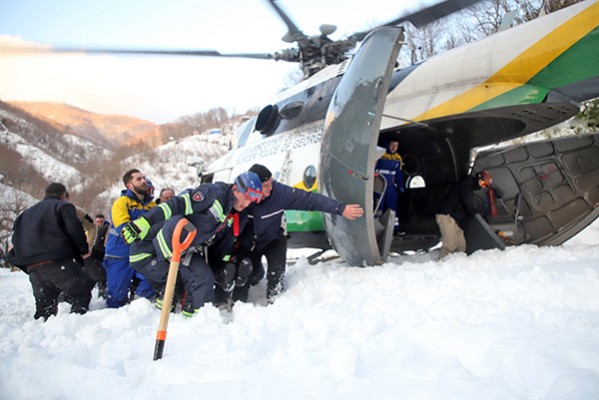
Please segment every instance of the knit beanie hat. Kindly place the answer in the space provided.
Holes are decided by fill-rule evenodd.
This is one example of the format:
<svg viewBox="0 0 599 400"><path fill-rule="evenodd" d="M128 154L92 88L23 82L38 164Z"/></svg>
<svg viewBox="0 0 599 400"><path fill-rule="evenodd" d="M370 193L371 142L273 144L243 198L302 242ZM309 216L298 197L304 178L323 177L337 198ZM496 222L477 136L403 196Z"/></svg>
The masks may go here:
<svg viewBox="0 0 599 400"><path fill-rule="evenodd" d="M265 182L266 181L272 177L272 174L270 170L266 167L260 164L254 164L248 171L256 173L259 177L261 182Z"/></svg>

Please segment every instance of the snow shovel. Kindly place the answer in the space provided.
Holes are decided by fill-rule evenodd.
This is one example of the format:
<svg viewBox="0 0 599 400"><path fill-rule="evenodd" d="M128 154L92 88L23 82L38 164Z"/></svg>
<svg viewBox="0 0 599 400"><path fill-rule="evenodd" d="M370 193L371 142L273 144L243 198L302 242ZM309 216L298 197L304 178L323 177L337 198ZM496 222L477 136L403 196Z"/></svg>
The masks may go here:
<svg viewBox="0 0 599 400"><path fill-rule="evenodd" d="M195 237L196 233L196 229L187 219L183 218L177 224L174 230L172 241L172 255L167 278L159 326L157 334L153 360L161 360L165 344L168 324L172 301L182 252L187 249ZM186 229L188 232L187 236L183 242L180 241L183 229Z"/></svg>

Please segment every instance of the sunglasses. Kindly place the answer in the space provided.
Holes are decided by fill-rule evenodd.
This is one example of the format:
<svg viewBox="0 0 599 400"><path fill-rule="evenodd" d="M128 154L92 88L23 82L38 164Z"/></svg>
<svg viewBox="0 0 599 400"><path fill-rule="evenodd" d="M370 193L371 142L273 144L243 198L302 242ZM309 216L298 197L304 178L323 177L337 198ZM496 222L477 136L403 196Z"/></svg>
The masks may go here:
<svg viewBox="0 0 599 400"><path fill-rule="evenodd" d="M252 202L259 202L263 197L263 193L252 188L247 188L245 191L244 196L249 200Z"/></svg>

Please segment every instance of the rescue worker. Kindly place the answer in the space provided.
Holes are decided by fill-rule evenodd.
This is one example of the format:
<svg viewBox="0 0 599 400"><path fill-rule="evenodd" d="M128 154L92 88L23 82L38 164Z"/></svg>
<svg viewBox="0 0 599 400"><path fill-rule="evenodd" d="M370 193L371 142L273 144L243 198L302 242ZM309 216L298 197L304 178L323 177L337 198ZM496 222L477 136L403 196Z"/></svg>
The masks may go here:
<svg viewBox="0 0 599 400"><path fill-rule="evenodd" d="M179 273L186 292L186 297L183 312L184 316L190 316L206 303L213 302L215 277L214 273L207 261L206 247L226 237L228 232L232 231L234 236L239 235L239 214L252 202L259 201L262 197L262 187L260 179L255 173L247 172L239 175L232 185L221 182L210 184L204 184L194 189L189 190L159 205L153 210L124 227L123 236L128 243L132 243L130 261L135 270L147 277L157 291L163 294L169 267L169 260L172 255L172 236L177 222L185 216L196 228L196 236L180 262ZM179 241L185 241L186 231ZM161 298L156 304L161 308Z"/></svg>
<svg viewBox="0 0 599 400"><path fill-rule="evenodd" d="M391 209L395 212L394 233L395 235L402 233L402 228L399 221L400 213L400 194L404 193L403 161L401 156L398 152L399 142L398 140L391 139L387 146L386 151L383 155L377 162L375 166L375 173L384 177L387 183L385 191L379 207L380 214L384 213L387 209Z"/></svg>
<svg viewBox="0 0 599 400"><path fill-rule="evenodd" d="M287 237L283 225L284 214L285 210L304 210L325 212L340 215L351 220L361 217L364 210L357 204L345 204L323 195L298 189L273 181L271 171L263 165L255 164L249 169L258 175L262 183L263 200L248 209L249 223L240 236L240 247L237 259L242 260L247 257L251 260L253 268L250 278L246 284L235 288L234 295L234 300L247 301L250 285L256 285L264 276L265 270L261 260L262 256L266 257L268 265L267 286L266 298L270 303L277 294L284 290L284 278L286 267Z"/></svg>
<svg viewBox="0 0 599 400"><path fill-rule="evenodd" d="M442 245L439 256L439 260L451 253L466 251L466 242L463 229L467 216L474 216L477 212L474 206L473 197L473 191L492 186L492 177L488 172L482 171L473 176L465 176L458 182L452 186L443 198L436 215L436 221L439 227L441 235Z"/></svg>
<svg viewBox="0 0 599 400"><path fill-rule="evenodd" d="M85 314L88 310L94 282L88 278L83 269L83 257L89 254L89 248L82 223L78 218L75 206L66 200L66 188L63 184L54 182L45 187L45 198L18 216L13 225L12 248L8 255L7 261L28 273L36 304L35 320L41 318L46 320L51 316L57 314L58 297L62 291L71 299L71 313Z"/></svg>
<svg viewBox="0 0 599 400"><path fill-rule="evenodd" d="M126 189L121 192L121 196L114 201L112 208L111 223L105 250L104 265L107 277L106 304L108 308L118 308L126 304L129 298L129 288L134 277L139 280L135 294L142 297L149 298L153 297L154 291L151 285L129 265L129 245L122 239L121 232L126 224L136 219L156 205L148 193L148 187L143 174L137 169L130 169L122 177Z"/></svg>

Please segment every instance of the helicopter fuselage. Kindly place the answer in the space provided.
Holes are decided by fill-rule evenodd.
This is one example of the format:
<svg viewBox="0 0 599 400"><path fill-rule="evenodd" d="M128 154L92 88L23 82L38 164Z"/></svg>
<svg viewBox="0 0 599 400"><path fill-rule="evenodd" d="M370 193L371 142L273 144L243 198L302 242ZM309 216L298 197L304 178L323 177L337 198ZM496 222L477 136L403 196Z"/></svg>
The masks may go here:
<svg viewBox="0 0 599 400"><path fill-rule="evenodd" d="M419 178L426 186L409 189L405 206L406 238L393 241L393 249L426 249L439 241L439 235L434 219L436 206L449 186L473 168L473 149L497 143L551 127L572 117L578 112L580 102L599 96L599 1L587 1L548 15L404 68L393 68L403 33L399 28L379 28L368 37L353 58L341 64L330 66L282 93L255 118L248 121L237 131L233 150L207 168L203 179L228 181L255 163L264 164L272 170L277 180L304 190L320 190L329 195L349 196L338 200L346 202L357 200L343 187L359 181L365 193L358 198L369 211L364 218L371 218L374 164L391 137L400 140L399 152L404 155L406 175ZM319 213L287 211L287 229L298 246L326 247L330 241L338 252L331 231L335 230L336 221L324 221ZM386 258L390 245L377 226L363 225L357 229L374 230L369 246L378 248L367 254L340 254L352 264L381 264ZM331 147L323 146L323 141L345 148L346 155L331 155ZM330 173L321 169L336 165L339 158L343 171ZM369 91L380 98L372 100L362 92ZM356 242L358 235L336 240ZM356 180L344 182L349 170ZM530 235L522 242L536 242ZM324 176L327 181L324 186L318 182ZM378 65L368 64L379 57ZM587 186L575 190L589 191ZM380 68L380 74L371 72Z"/></svg>

